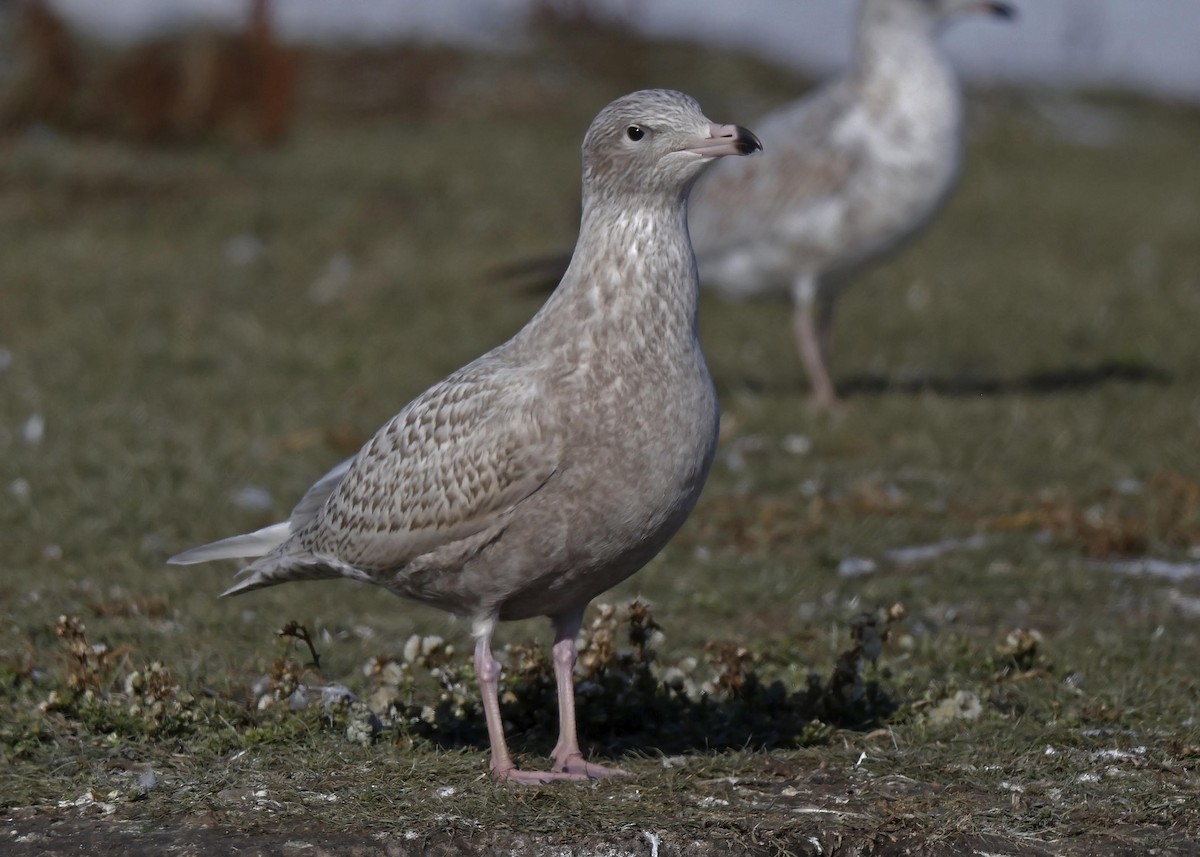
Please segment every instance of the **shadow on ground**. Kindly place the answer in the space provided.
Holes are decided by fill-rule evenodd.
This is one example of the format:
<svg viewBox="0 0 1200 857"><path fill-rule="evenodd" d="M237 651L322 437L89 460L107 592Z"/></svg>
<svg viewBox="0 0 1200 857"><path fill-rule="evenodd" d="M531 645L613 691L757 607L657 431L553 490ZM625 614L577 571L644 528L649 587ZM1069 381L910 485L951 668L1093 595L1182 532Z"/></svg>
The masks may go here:
<svg viewBox="0 0 1200 857"><path fill-rule="evenodd" d="M755 651L737 644L713 646L708 653L717 675L702 693L679 667L660 665L649 641L656 626L646 605L636 601L627 607L624 623L611 628L628 634L631 647L619 650L610 644L616 635L595 635L584 648L584 674L577 687L579 728L593 754L616 756L629 751L668 755L733 749L792 749L824 742L835 729L866 731L883 726L901 708L901 700L875 676L873 667L890 635L892 623L904 616L899 605L882 614L861 613L850 622L850 644L838 655L828 676L810 672L802 688L790 689L781 680L765 681L758 675ZM548 757L558 735L558 708L554 672L542 648L523 646L510 653L511 667L504 716L522 729L510 737L517 753ZM471 691L471 682L454 675L449 681L454 690L428 712L393 701L394 721L410 724L401 741L415 736L443 749L488 748L480 702ZM441 668L442 679L452 674Z"/></svg>
<svg viewBox="0 0 1200 857"><path fill-rule="evenodd" d="M1091 365L1068 366L1031 372L1012 378L1003 378L982 374L933 375L922 373L895 375L865 373L853 374L841 379L838 385L839 392L847 397L889 393L922 394L931 393L946 396L996 396L1017 394L1040 395L1081 392L1115 382L1131 384L1169 384L1172 379L1171 373L1159 367L1145 363L1110 359Z"/></svg>

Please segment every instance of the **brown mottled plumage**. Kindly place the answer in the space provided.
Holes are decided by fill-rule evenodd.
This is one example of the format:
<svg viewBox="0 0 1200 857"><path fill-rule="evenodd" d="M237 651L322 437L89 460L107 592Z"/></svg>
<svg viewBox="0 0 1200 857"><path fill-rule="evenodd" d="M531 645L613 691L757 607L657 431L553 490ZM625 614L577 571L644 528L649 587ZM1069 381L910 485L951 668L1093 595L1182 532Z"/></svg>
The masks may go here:
<svg viewBox="0 0 1200 857"><path fill-rule="evenodd" d="M738 127L712 125L691 98L670 90L648 90L617 99L596 117L583 142L583 216L574 256L560 286L519 334L427 390L385 425L354 458L339 465L311 488L286 522L183 553L170 562L190 563L230 557L262 557L241 571L245 578L226 595L293 580L343 576L366 581L471 619L477 641L475 659L492 742L492 771L498 779L525 782L586 778L620 772L584 762L576 738L573 689L574 643L588 601L644 566L677 530L693 507L707 474L717 438L718 404L696 334L697 280L686 224L686 195L707 161L762 148L752 134ZM516 770L505 746L497 698L499 667L489 649L496 621L548 615L557 629L554 656L560 703L560 736L551 773Z"/></svg>

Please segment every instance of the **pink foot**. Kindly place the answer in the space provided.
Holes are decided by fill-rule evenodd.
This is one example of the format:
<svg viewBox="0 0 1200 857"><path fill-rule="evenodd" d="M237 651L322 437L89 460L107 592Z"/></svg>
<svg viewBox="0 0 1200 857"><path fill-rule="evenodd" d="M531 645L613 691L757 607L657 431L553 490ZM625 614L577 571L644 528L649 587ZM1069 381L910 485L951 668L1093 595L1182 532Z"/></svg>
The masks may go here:
<svg viewBox="0 0 1200 857"><path fill-rule="evenodd" d="M588 779L587 774L562 771L524 771L514 767L504 771L493 771L492 776L498 782L507 784L511 783L521 785L542 785L565 781L580 781Z"/></svg>
<svg viewBox="0 0 1200 857"><path fill-rule="evenodd" d="M585 761L580 753L575 753L560 759L556 758L553 771L574 775L579 775L583 778L592 779L621 776L629 776L628 772L618 768L612 768Z"/></svg>

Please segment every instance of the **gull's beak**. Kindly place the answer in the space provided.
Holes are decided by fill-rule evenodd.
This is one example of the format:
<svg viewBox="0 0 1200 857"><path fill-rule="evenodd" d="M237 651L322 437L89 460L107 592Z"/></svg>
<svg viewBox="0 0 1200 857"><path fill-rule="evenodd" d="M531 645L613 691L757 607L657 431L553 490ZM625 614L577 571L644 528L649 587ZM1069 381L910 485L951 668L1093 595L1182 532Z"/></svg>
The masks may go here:
<svg viewBox="0 0 1200 857"><path fill-rule="evenodd" d="M981 4L982 10L996 17L1006 19L1014 19L1017 15L1015 7L1009 3L998 0L990 0Z"/></svg>
<svg viewBox="0 0 1200 857"><path fill-rule="evenodd" d="M713 158L732 155L747 155L763 149L762 144L752 132L742 126L710 124L708 136L696 144L685 147L683 151L692 152L707 158Z"/></svg>

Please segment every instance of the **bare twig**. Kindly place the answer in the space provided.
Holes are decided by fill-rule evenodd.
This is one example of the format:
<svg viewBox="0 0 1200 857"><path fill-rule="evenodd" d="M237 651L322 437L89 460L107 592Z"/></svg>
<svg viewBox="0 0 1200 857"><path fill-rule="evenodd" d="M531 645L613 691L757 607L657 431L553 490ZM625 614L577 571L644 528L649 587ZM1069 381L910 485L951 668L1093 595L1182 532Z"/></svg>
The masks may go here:
<svg viewBox="0 0 1200 857"><path fill-rule="evenodd" d="M316 650L308 629L292 619L277 632L277 637L284 638L298 639L306 644L310 652L312 660L311 664L316 670L320 671L320 656Z"/></svg>

